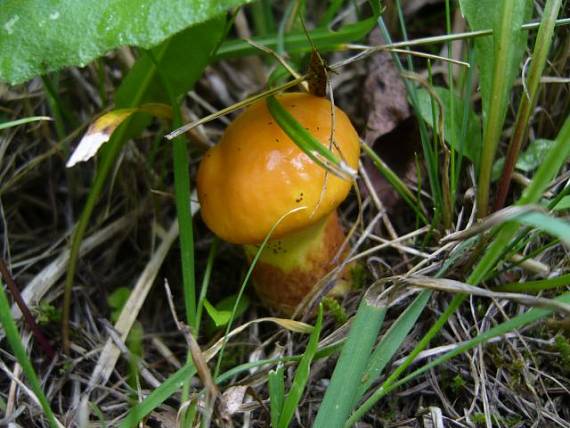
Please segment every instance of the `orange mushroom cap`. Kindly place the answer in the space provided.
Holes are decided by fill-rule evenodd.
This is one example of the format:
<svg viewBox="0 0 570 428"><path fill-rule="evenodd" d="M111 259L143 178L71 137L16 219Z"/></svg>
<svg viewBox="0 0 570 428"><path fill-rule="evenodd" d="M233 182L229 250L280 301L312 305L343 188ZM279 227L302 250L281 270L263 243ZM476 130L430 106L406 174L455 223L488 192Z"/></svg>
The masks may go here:
<svg viewBox="0 0 570 428"><path fill-rule="evenodd" d="M352 183L328 173L300 150L273 119L264 100L246 108L227 128L220 142L206 153L198 169L197 186L203 219L210 229L225 241L238 244L255 244L262 241L279 218L293 209L303 206L307 208L294 213L284 219L275 230L272 237L276 239L316 223L334 210L346 198ZM331 105L327 99L303 93L289 93L276 96L283 107L319 141L328 148L331 129ZM335 106L334 145L332 151L352 168L357 169L360 149L358 136L346 114ZM321 191L326 180L325 192Z"/></svg>

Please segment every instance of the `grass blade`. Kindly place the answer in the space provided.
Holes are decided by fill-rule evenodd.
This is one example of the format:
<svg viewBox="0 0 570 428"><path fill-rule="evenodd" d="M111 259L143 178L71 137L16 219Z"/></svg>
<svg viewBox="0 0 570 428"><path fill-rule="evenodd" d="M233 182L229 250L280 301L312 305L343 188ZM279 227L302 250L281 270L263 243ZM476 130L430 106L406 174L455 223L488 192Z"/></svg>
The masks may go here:
<svg viewBox="0 0 570 428"><path fill-rule="evenodd" d="M498 190L495 202L495 210L501 209L504 206L509 189L512 174L524 139L530 122L529 118L536 105L540 82L546 63L547 58L553 38L555 23L561 6L562 0L548 0L546 4L540 27L538 32L532 57L532 62L530 68L527 87L529 92L523 95L520 102L515 122L514 129L510 142L501 179L498 186Z"/></svg>
<svg viewBox="0 0 570 428"><path fill-rule="evenodd" d="M321 143L295 119L293 115L288 112L274 96L269 96L266 100L268 108L272 116L283 130L302 151L311 159L320 166L339 177L348 180L355 178L356 172Z"/></svg>
<svg viewBox="0 0 570 428"><path fill-rule="evenodd" d="M551 309L542 309L534 308L478 335L474 338L462 344L438 358L411 373L395 383L377 390L348 420L344 426L347 428L352 426L365 415L368 410L381 398L400 386L452 358L478 346L495 337L500 336L529 324L537 321L552 313ZM554 300L563 303L570 304L570 294L567 293Z"/></svg>
<svg viewBox="0 0 570 428"><path fill-rule="evenodd" d="M364 381L359 388L355 401L355 405L368 389L380 376L383 370L407 337L410 331L413 327L421 314L431 296L431 291L422 291L396 320L384 335L369 359L368 364L363 376Z"/></svg>
<svg viewBox="0 0 570 428"><path fill-rule="evenodd" d="M156 389L142 401L130 409L127 415L118 426L121 428L130 428L136 426L139 421L159 406L177 391L181 388L184 382L196 375L196 370L192 362L189 362L169 377Z"/></svg>
<svg viewBox="0 0 570 428"><path fill-rule="evenodd" d="M538 212L528 212L530 213L523 214L515 218L514 220L519 223L537 228L559 238L567 244L565 245L570 245L570 223L544 213Z"/></svg>
<svg viewBox="0 0 570 428"><path fill-rule="evenodd" d="M386 311L386 303L381 294L379 296L373 287L362 300L351 327L349 335L337 363L328 387L313 426L315 428L327 428L342 427L344 422L349 416L355 402L355 398L361 384L371 351L384 319Z"/></svg>
<svg viewBox="0 0 570 428"><path fill-rule="evenodd" d="M54 120L50 117L46 116L31 116L33 117L29 117L11 121L4 122L0 123L0 130L18 126L25 124L31 123L37 121L49 121Z"/></svg>
<svg viewBox="0 0 570 428"><path fill-rule="evenodd" d="M308 342L305 352L297 368L292 385L285 399L277 427L280 428L287 428L293 418L296 409L302 397L302 395L309 377L311 363L317 351L319 336L322 328L323 314L322 303L318 310L317 320Z"/></svg>
<svg viewBox="0 0 570 428"><path fill-rule="evenodd" d="M14 320L12 319L10 305L4 290L4 286L0 281L0 321L5 331L6 337L15 356L23 371L27 378L34 393L38 399L51 428L58 428L62 426L56 419L54 414L51 409L47 398L42 390L39 379L35 371L23 345Z"/></svg>
<svg viewBox="0 0 570 428"><path fill-rule="evenodd" d="M562 287L570 285L570 274L563 275L547 279L534 281L520 282L505 284L493 288L494 291L536 293L549 289Z"/></svg>
<svg viewBox="0 0 570 428"><path fill-rule="evenodd" d="M366 155L371 159L378 170L394 188L397 192L404 200L414 211L424 224L429 224L427 217L422 210L419 202L416 197L408 187L388 165L366 144L361 144L361 146Z"/></svg>
<svg viewBox="0 0 570 428"><path fill-rule="evenodd" d="M275 370L271 370L268 374L268 385L271 409L271 426L277 427L282 413L285 392L284 377L284 368L281 364Z"/></svg>
<svg viewBox="0 0 570 428"><path fill-rule="evenodd" d="M551 181L556 175L570 154L570 116L565 122L563 127L532 181L518 201L517 205L524 205L538 202L543 193ZM410 379L409 375L398 382L399 377L421 351L426 348L432 338L436 336L452 314L458 309L467 296L463 295L455 295L444 312L419 342L400 367L393 372L383 384L354 414L346 424L355 423L380 399L393 389L396 384L400 385L404 379ZM518 224L514 222L508 222L501 227L495 239L487 248L483 257L475 267L466 282L473 285L478 285L493 268L500 259L503 252L509 245L519 228Z"/></svg>
<svg viewBox="0 0 570 428"><path fill-rule="evenodd" d="M311 31L311 38L317 49L321 52L340 49L345 43L359 40L365 36L375 26L375 18L368 18L357 23L345 25L337 31L332 31L322 28ZM259 54L259 50L255 49L248 42L241 40L231 40L223 43L215 56L215 60L219 60ZM293 32L285 35L284 40L284 44L287 51L290 55L297 53L311 52L312 47L307 41L305 32ZM277 36L252 37L252 39L255 43L263 45L277 52L279 41Z"/></svg>

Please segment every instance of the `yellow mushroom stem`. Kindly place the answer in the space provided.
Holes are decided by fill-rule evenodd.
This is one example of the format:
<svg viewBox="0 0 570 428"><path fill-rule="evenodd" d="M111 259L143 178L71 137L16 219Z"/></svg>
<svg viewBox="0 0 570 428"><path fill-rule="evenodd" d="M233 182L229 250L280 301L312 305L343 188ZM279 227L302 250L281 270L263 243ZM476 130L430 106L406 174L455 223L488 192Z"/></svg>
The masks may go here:
<svg viewBox="0 0 570 428"><path fill-rule="evenodd" d="M282 238L269 241L259 258L253 272L253 281L256 292L260 298L265 304L291 316L299 303L309 294L322 278L341 262L346 254L338 254L345 239L345 234L335 210L316 223L296 232L291 233ZM350 287L346 277L347 273L343 272L339 277L332 293L337 295L345 293ZM258 245L244 245L247 257L251 261L259 249Z"/></svg>

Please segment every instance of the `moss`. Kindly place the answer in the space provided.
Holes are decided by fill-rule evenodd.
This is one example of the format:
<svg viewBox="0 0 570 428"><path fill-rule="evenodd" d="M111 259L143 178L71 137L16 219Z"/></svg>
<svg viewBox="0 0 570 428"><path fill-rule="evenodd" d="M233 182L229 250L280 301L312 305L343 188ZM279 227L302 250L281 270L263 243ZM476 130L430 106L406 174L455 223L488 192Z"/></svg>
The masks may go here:
<svg viewBox="0 0 570 428"><path fill-rule="evenodd" d="M491 421L493 426L502 426L513 427L519 425L522 420L522 417L518 416L503 417L498 415L491 415ZM475 413L471 415L471 421L477 426L486 426L485 413Z"/></svg>
<svg viewBox="0 0 570 428"><path fill-rule="evenodd" d="M350 277L352 281L352 285L353 289L359 289L363 288L366 283L368 273L364 266L360 263L354 263L350 270Z"/></svg>
<svg viewBox="0 0 570 428"><path fill-rule="evenodd" d="M555 337L555 344L556 348L560 355L562 370L566 375L570 375L570 341L566 337L560 334Z"/></svg>
<svg viewBox="0 0 570 428"><path fill-rule="evenodd" d="M335 298L328 297L323 298L323 303L325 310L328 314L332 315L335 320L337 325L341 325L345 323L348 319L348 315L344 309Z"/></svg>

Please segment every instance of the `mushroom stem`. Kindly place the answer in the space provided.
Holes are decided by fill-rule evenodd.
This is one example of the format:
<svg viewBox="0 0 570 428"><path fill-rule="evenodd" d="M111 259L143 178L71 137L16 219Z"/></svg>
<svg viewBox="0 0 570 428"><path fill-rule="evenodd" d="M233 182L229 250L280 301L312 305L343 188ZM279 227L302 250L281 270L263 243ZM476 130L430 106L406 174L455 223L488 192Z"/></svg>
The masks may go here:
<svg viewBox="0 0 570 428"><path fill-rule="evenodd" d="M345 234L335 210L333 212L316 223L282 238L269 241L259 258L253 272L254 286L258 295L265 304L286 314L292 314L296 307L323 277L338 264L338 260L333 260L337 254L345 238ZM342 294L348 288L346 278L341 278L333 290L333 294ZM251 261L257 252L259 246L251 245L244 245L247 257Z"/></svg>

